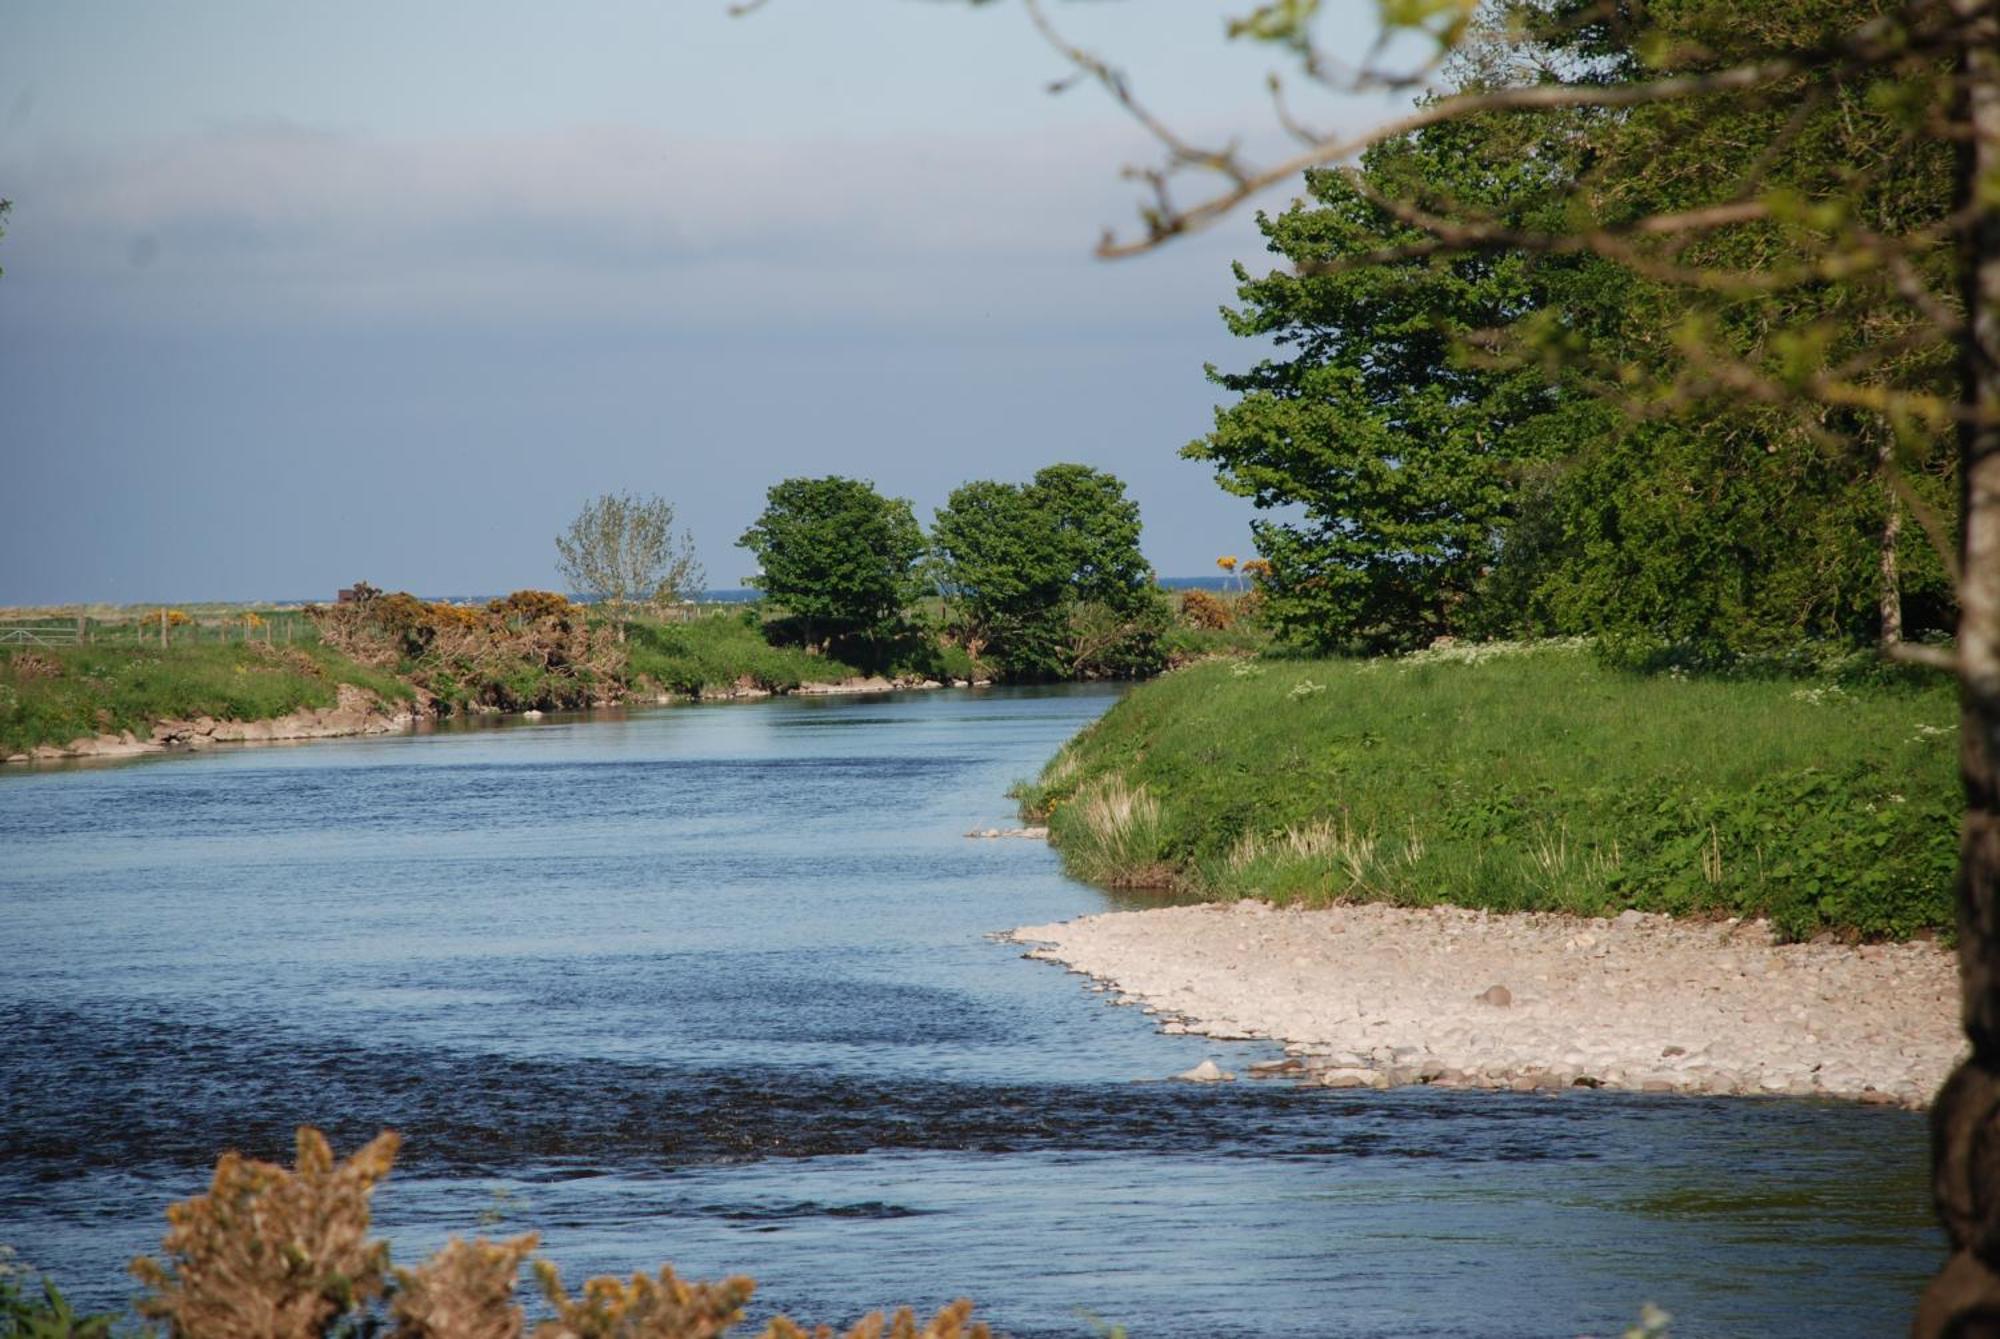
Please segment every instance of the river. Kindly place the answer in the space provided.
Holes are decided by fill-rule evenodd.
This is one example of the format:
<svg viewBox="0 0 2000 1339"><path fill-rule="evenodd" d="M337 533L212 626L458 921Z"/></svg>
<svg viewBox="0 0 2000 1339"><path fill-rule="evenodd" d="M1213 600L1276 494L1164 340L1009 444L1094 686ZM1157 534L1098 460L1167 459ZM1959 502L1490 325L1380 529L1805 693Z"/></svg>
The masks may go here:
<svg viewBox="0 0 2000 1339"><path fill-rule="evenodd" d="M758 1308L834 1322L901 1299L928 1307L967 1294L1007 1334L1080 1336L1120 1323L1137 1338L1304 1335L1538 1336L1618 1333L1649 1299L1676 1313L1676 1335L1877 1335L1897 1332L1941 1249L1925 1204L1923 1119L1908 1112L1779 1100L1408 1090L1383 1093L1161 1082L1208 1056L1239 1072L1275 1048L1168 1035L988 932L1099 911L1120 899L1066 879L1043 843L964 837L1012 816L1002 793L1114 700L1098 688L731 703L0 775L0 1238L90 1306L121 1307L133 1294L124 1263L157 1245L166 1205L201 1188L220 1148L287 1160L294 1125L319 1123L342 1152L387 1126L406 1137L397 1172L376 1196L376 1223L408 1264L453 1233L538 1231L567 1278L657 1267L759 1278Z"/></svg>

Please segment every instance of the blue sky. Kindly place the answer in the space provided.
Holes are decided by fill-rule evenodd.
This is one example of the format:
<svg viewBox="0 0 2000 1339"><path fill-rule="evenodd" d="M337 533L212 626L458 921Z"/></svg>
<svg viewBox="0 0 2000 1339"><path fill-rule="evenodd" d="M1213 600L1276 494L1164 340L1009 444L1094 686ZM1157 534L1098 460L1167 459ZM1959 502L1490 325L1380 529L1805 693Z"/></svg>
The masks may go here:
<svg viewBox="0 0 2000 1339"><path fill-rule="evenodd" d="M1041 86L1063 71L1017 7L899 0L781 0L734 20L722 0L611 0L586 6L473 3L285 5L157 0L10 0L0 63L0 195L15 200L0 277L0 603L321 597L356 578L437 595L554 585L552 538L585 499L602 491L658 492L676 503L717 585L734 585L752 566L735 544L773 481L800 472L857 474L929 511L966 478L1022 479L1047 462L1078 459L1121 474L1143 506L1149 556L1163 576L1205 573L1218 552L1248 552L1248 509L1175 452L1205 428L1216 398L1201 369L1255 356L1220 327L1232 256L1266 265L1248 217L1153 256L1109 265L1089 255L1100 228L1130 224L1134 196L1116 169L1149 153L1144 137L1091 89L1049 98ZM1056 4L1071 34L1114 55L1158 108L1196 133L1269 126L1261 80L1272 55L1221 41L1231 4ZM1365 124L1380 106L1350 101L1323 109L1323 122Z"/></svg>

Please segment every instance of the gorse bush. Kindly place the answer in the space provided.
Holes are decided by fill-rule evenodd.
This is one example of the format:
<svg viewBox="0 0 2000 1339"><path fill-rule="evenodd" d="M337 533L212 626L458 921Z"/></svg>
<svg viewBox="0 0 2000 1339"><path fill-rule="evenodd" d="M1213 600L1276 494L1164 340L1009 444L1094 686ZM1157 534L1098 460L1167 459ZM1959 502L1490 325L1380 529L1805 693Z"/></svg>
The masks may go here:
<svg viewBox="0 0 2000 1339"><path fill-rule="evenodd" d="M371 1192L391 1169L399 1140L386 1132L340 1163L319 1131L301 1127L293 1169L228 1154L219 1161L208 1192L171 1207L164 1262L141 1258L132 1270L147 1290L138 1310L176 1339L251 1336L261 1339L318 1339L322 1336L369 1334L411 1339L720 1339L742 1322L756 1285L743 1276L712 1283L681 1280L664 1264L656 1275L592 1278L572 1296L552 1263L536 1259L533 1268L551 1316L531 1326L517 1298L520 1268L538 1244L532 1233L501 1242L453 1240L415 1270L392 1268L388 1243L369 1237ZM888 1319L874 1313L839 1334L845 1339L991 1339L987 1326L970 1322L971 1303L959 1301L922 1323L907 1308ZM759 1339L835 1339L831 1326L805 1328L779 1316L758 1332Z"/></svg>
<svg viewBox="0 0 2000 1339"><path fill-rule="evenodd" d="M586 706L618 693L623 662L612 634L592 626L583 608L549 591L522 591L479 608L423 600L404 592L382 594L359 582L360 599L331 606L308 606L323 642L365 664L392 670L455 710L471 708L501 710L554 709Z"/></svg>
<svg viewBox="0 0 2000 1339"><path fill-rule="evenodd" d="M1178 614L1182 624L1191 628L1210 630L1227 630L1235 625L1237 618L1234 602L1207 591L1197 588L1184 591L1180 596Z"/></svg>
<svg viewBox="0 0 2000 1339"><path fill-rule="evenodd" d="M1208 894L1310 902L1357 899L1603 914L1625 909L1766 916L1793 937L1825 930L1888 938L1951 925L1957 806L1955 698L1946 684L1634 675L1602 666L1582 643L1469 645L1376 661L1255 661L1202 665L1138 689L1063 749L1037 781L1016 791L1028 815L1046 818L1068 868L1099 883L1171 883Z"/></svg>

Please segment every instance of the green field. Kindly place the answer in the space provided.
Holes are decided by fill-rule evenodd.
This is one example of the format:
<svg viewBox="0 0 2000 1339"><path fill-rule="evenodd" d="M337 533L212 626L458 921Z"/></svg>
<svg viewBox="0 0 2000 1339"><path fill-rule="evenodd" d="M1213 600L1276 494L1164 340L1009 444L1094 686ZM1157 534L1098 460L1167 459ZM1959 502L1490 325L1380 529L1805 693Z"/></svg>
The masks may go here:
<svg viewBox="0 0 2000 1339"><path fill-rule="evenodd" d="M1898 937L1950 924L1957 835L1956 694L1948 682L1643 676L1605 669L1580 645L1481 646L1384 660L1249 661L1202 665L1141 687L1056 755L1038 780L1019 788L1024 814L1047 820L1068 868L1091 881L1315 903L1352 899L1603 914L1630 907L1684 914L1768 915L1784 932Z"/></svg>

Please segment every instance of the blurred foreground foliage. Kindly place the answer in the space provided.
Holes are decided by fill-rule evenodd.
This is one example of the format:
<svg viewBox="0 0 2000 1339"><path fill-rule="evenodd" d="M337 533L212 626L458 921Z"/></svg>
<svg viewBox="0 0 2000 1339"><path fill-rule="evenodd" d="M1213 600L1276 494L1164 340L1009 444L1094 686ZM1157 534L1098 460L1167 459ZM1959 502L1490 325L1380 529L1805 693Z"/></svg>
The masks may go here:
<svg viewBox="0 0 2000 1339"><path fill-rule="evenodd" d="M454 1239L413 1270L391 1266L389 1243L369 1237L371 1192L391 1170L400 1139L387 1131L340 1162L319 1130L300 1127L291 1169L226 1152L216 1165L209 1191L170 1207L162 1260L139 1258L132 1271L147 1290L137 1307L143 1320L173 1339L363 1339L721 1339L742 1324L756 1284L741 1275L716 1282L685 1281L663 1264L656 1274L592 1278L572 1295L549 1260L531 1261L548 1316L532 1323L517 1298L520 1271L539 1243L532 1233L500 1241ZM921 1321L912 1309L867 1315L844 1330L774 1317L756 1332L756 1339L992 1339L988 1326L971 1321L972 1303L960 1299ZM19 1270L0 1270L0 1335L12 1339L93 1339L113 1333L116 1317L77 1317L50 1283L37 1299L22 1289Z"/></svg>

